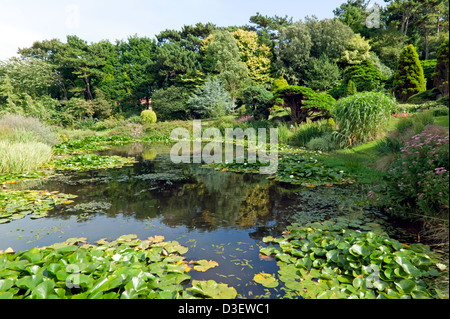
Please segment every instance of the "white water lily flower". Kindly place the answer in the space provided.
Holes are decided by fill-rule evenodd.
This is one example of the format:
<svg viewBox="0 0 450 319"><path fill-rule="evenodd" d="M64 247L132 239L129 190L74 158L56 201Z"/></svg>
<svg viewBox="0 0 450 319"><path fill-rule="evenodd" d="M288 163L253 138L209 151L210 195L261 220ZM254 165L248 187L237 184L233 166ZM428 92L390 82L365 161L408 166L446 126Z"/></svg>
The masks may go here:
<svg viewBox="0 0 450 319"><path fill-rule="evenodd" d="M292 175L288 176L292 179L294 178L294 175Z"/></svg>

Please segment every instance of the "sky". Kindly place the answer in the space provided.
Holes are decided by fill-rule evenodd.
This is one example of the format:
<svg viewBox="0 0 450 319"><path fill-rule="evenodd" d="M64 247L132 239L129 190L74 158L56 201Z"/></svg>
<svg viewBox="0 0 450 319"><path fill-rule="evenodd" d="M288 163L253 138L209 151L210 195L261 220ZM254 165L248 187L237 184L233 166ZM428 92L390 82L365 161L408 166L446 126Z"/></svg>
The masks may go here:
<svg viewBox="0 0 450 319"><path fill-rule="evenodd" d="M117 40L125 40L130 36L135 35L152 38L163 30L170 29L180 30L183 25L192 25L200 22L204 23L211 22L219 26L242 25L249 24L249 17L259 12L263 15L272 16L276 15L293 17L294 21L314 15L321 19L334 17L333 10L341 5L346 0L0 0L0 60L4 60L16 55L18 48L31 47L33 42L57 38L65 43L67 35L76 35L89 43L107 39L113 43ZM383 5L383 0L372 0L371 4L375 2Z"/></svg>

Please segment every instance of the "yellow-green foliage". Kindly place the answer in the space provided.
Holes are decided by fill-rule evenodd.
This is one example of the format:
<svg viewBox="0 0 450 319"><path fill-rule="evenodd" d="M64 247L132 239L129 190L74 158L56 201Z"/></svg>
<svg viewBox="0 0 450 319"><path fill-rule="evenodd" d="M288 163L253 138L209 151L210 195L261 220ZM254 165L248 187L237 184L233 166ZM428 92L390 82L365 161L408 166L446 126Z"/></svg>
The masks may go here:
<svg viewBox="0 0 450 319"><path fill-rule="evenodd" d="M412 45L407 45L402 51L400 55L397 70L394 76L394 92L396 97L403 102L413 95L426 90L426 82L422 66L420 63L418 55L414 46Z"/></svg>
<svg viewBox="0 0 450 319"><path fill-rule="evenodd" d="M155 112L151 110L145 110L141 112L142 123L146 124L150 124L158 122L157 121L157 117Z"/></svg>
<svg viewBox="0 0 450 319"><path fill-rule="evenodd" d="M8 141L0 141L0 174L15 173L32 171L34 169L50 160L52 156L52 151L50 146L39 142L22 142L16 143Z"/></svg>

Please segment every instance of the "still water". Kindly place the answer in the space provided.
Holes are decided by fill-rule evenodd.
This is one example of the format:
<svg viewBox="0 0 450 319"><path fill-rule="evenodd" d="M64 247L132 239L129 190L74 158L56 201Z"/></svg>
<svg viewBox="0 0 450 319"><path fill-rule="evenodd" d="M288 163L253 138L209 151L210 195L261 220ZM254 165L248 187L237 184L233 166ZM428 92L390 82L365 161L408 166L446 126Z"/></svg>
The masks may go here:
<svg viewBox="0 0 450 319"><path fill-rule="evenodd" d="M336 214L329 196L322 200L310 195L300 196L298 192L285 188L267 179L265 175L222 172L202 167L198 164L173 164L169 156L170 146L161 144L133 144L125 146L115 147L100 154L109 155L134 156L138 162L134 165L116 169L69 173L44 181L36 181L18 186L23 188L56 191L77 196L72 204L52 210L45 218L33 220L28 217L5 224L0 224L0 249L11 247L16 251L49 245L74 237L86 237L88 242L93 243L103 238L111 240L126 234L135 234L142 240L150 236L161 235L167 240L175 240L190 249L184 256L189 260L214 260L220 265L203 273L191 272L192 280L214 280L233 286L243 298L253 298L264 295L273 298L279 297L282 292L275 289L268 290L251 280L254 275L261 272L275 274L278 269L275 260L259 256L259 246L265 246L261 239L268 235L279 236L289 223L294 214L299 214L299 207L303 208L306 222L312 213L317 218L327 219L325 212ZM315 212L313 208L322 206L322 210ZM309 203L315 207L304 207Z"/></svg>

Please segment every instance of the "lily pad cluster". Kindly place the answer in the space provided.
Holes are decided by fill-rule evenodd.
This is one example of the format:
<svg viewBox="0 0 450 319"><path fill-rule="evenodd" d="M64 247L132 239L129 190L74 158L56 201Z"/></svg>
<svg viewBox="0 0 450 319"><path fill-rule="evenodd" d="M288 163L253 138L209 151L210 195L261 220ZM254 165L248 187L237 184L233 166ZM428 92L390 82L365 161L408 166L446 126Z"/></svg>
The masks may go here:
<svg viewBox="0 0 450 319"><path fill-rule="evenodd" d="M297 225L291 225L281 238L266 237L262 240L270 245L259 250L261 254L275 257L279 266L278 277L266 274L253 279L269 288L278 287L279 281L283 281L288 297L300 296L306 298L331 298L408 299L437 298L441 297L441 292L432 285L433 279L441 275L445 266L439 262L437 255L429 250L428 246L421 244L413 244L409 246L389 237L371 232L365 232L343 229L332 222L312 223L307 227L301 227Z"/></svg>
<svg viewBox="0 0 450 319"><path fill-rule="evenodd" d="M64 242L41 248L34 248L27 251L15 253L9 249L0 255L0 298L51 299L134 299L138 298L155 299L188 298L234 298L237 294L234 288L212 281L193 281L191 287L187 286L190 281L191 264L195 264L194 269L201 267L200 271L206 271L218 263L203 261L187 262L183 256L189 249L174 241L165 242L163 236L150 237L146 240L139 240L136 235L124 235L113 241L101 240L94 245L86 243L86 238L71 238Z"/></svg>
<svg viewBox="0 0 450 319"><path fill-rule="evenodd" d="M321 185L331 186L334 184L341 184L350 181L342 170L340 170L326 166L310 156L298 155L280 155L278 162L278 168L276 173L268 178L276 181L309 187L313 187ZM257 159L255 163L251 163L245 158L239 162L235 159L230 163L216 163L208 164L218 170L245 173L259 173L262 166L268 166L270 163L264 163Z"/></svg>
<svg viewBox="0 0 450 319"><path fill-rule="evenodd" d="M122 145L130 143L134 141L131 137L121 136L89 136L79 139L69 140L53 146L53 148L56 154L77 154L85 152L94 151L104 150L109 149L111 145Z"/></svg>
<svg viewBox="0 0 450 319"><path fill-rule="evenodd" d="M67 158L64 158L53 161L52 163L56 169L61 170L70 170L83 171L95 169L101 169L116 168L121 167L126 165L130 165L136 162L135 158L131 157L128 158L119 156L102 156L95 154L80 154L78 155L74 155Z"/></svg>
<svg viewBox="0 0 450 319"><path fill-rule="evenodd" d="M47 191L27 190L23 191L16 191L6 190L0 192L0 224L6 223L15 220L21 219L28 215L33 219L41 218L46 216L48 212L58 205L63 205L72 203L72 199L76 197L75 195L60 193L56 191L51 192Z"/></svg>

